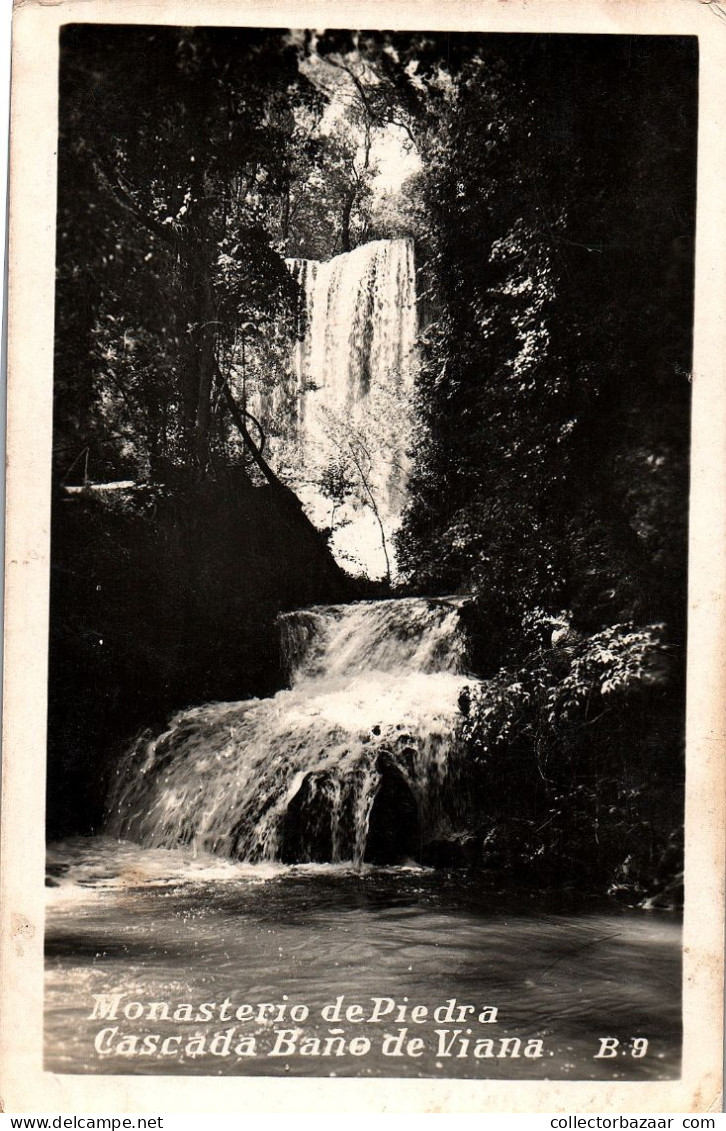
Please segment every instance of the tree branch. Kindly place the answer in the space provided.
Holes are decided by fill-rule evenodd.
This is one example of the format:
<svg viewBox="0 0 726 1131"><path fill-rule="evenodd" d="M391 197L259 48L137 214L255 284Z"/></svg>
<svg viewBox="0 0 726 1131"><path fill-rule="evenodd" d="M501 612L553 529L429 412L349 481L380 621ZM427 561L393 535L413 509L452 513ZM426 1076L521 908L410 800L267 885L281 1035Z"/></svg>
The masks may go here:
<svg viewBox="0 0 726 1131"><path fill-rule="evenodd" d="M174 230L159 221L145 209L141 207L129 191L118 178L112 180L108 172L103 169L99 160L94 157L92 164L96 176L100 184L107 191L119 208L129 214L148 231L157 237L187 262L191 261L189 256L185 255L181 243L175 236Z"/></svg>
<svg viewBox="0 0 726 1131"><path fill-rule="evenodd" d="M265 478L270 484L286 494L292 496L298 502L294 494L277 476L265 459L262 453L265 439L263 431L259 423L249 412L241 410L230 389L228 383L217 367L217 378L231 416L253 460ZM262 447L257 446L250 433L245 422L245 416L249 417L258 428L263 439Z"/></svg>

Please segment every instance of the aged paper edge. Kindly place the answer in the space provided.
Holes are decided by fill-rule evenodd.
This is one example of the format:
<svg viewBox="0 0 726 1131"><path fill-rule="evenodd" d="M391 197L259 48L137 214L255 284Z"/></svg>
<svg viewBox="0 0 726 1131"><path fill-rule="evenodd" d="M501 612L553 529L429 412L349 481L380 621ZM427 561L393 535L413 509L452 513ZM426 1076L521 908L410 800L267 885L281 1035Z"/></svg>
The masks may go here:
<svg viewBox="0 0 726 1131"><path fill-rule="evenodd" d="M15 0L12 63L7 477L2 870L0 877L0 1097L4 1111L331 1112L721 1111L723 982L725 760L723 719L726 666L724 603L726 423L726 215L726 112L722 90L726 65L726 13L710 0L542 0L450 0L446 2L327 0L317 4L231 0ZM690 556L687 743L686 880L683 1070L681 1080L647 1083L498 1081L221 1078L53 1075L42 1070L45 727L46 723L52 362L55 232L58 28L74 21L267 26L323 26L496 31L698 35L700 44L700 111Z"/></svg>

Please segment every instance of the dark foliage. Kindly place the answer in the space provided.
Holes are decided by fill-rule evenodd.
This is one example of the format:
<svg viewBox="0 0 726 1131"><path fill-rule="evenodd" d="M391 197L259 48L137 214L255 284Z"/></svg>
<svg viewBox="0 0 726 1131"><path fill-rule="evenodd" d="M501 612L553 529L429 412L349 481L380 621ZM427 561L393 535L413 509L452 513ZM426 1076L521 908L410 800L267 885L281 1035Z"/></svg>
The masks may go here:
<svg viewBox="0 0 726 1131"><path fill-rule="evenodd" d="M695 196L696 70L694 41L620 37L492 37L459 45L448 65L449 83L434 85L430 108L440 126L428 128L423 186L430 218L426 271L434 279L438 314L425 329L423 370L419 387L420 427L410 509L399 545L400 558L414 582L442 590L473 587L505 637L518 632L522 615L536 606L571 610L579 626L590 629L616 621L665 619L683 631Z"/></svg>
<svg viewBox="0 0 726 1131"><path fill-rule="evenodd" d="M683 664L676 648L667 643L663 625L638 630L626 625L612 626L588 637L560 627L553 646L549 641L552 624L540 615L527 619L526 643L537 648L525 656L517 669L503 669L484 683L477 695L461 703L466 717L461 731L468 753L458 786L472 811L472 824L478 827L481 863L497 871L503 869L518 882L598 890L634 903L652 896L671 906L678 903L682 866L684 688L680 676Z"/></svg>
<svg viewBox="0 0 726 1131"><path fill-rule="evenodd" d="M280 200L296 140L291 102L315 106L318 95L297 69L297 51L281 31L68 25L62 32L60 90L57 324L55 379L55 465L57 475L71 482L98 481L126 474L155 481L197 477L243 460L229 444L239 433L227 414L222 382L234 383L231 370L244 354L245 332L271 326L268 365L275 366L275 335L293 337L296 288L285 266L280 238Z"/></svg>

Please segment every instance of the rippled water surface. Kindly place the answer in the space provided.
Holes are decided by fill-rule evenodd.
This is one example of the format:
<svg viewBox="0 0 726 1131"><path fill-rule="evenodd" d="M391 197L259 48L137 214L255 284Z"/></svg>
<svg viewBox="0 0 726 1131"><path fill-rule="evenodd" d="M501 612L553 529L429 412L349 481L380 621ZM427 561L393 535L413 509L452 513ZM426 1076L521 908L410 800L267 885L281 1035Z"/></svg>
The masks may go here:
<svg viewBox="0 0 726 1131"><path fill-rule="evenodd" d="M254 867L98 839L58 845L50 851L47 928L46 1069L58 1072L295 1075L365 1075L524 1078L658 1079L678 1075L680 1050L680 926L670 914L546 902L534 897L500 896L465 874L408 868ZM451 1054L461 1053L460 1039L492 1039L495 1054L503 1037L520 1037L520 1057L479 1057L441 1054L439 1029L450 1039L458 1028ZM240 1006L306 1004L311 1016L302 1022L233 1015ZM362 1055L322 1055L330 1029L343 1030L343 1040L366 1036L371 1050ZM433 1011L454 999L459 1006L497 1007L497 1023L480 1023L470 1010L461 1024ZM362 1021L322 1019L319 1012L342 994L344 1007L360 1005ZM383 1056L384 1038L401 1034L422 1040L410 1056ZM117 1017L92 1018L94 995L121 995ZM172 1019L175 1007L214 1005L210 1020ZM594 1058L604 1035L621 1039L617 1056L607 1059ZM131 1016L151 1002L167 1003L170 1017ZM368 1021L377 997L397 1003L377 1023ZM280 1054L272 1057L278 1030L300 1030ZM407 1011L399 1024L396 1011L427 1005L429 1017L413 1024ZM633 1059L628 1041L636 1037L649 1041L646 1056ZM301 1055L302 1041L320 1037L320 1056ZM254 1037L256 1056L234 1053L242 1037ZM528 1041L540 1039L544 1056L522 1056ZM144 1036L155 1036L152 1052L139 1052ZM209 1049L216 1033L219 1037L216 1056ZM218 1013L228 998L224 1020Z"/></svg>

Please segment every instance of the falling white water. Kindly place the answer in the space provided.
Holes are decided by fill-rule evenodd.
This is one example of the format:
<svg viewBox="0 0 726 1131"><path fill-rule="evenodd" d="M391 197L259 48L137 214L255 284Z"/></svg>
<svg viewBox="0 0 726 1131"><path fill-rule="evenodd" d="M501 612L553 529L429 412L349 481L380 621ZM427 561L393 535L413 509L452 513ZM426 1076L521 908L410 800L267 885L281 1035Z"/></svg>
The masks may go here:
<svg viewBox="0 0 726 1131"><path fill-rule="evenodd" d="M229 858L251 861L363 861L371 849L369 838L373 810L390 790L407 811L409 852L412 836L420 847L452 832L445 802L447 781L455 768L461 692L469 681L463 674L463 645L459 626L458 601L415 598L315 608L282 616L283 649L293 686L269 699L209 705L177 714L162 735L138 742L120 767L110 806L109 832L156 849L186 845Z"/></svg>
<svg viewBox="0 0 726 1131"><path fill-rule="evenodd" d="M323 263L301 259L288 260L289 268L302 290L301 324L305 332L293 351L292 366L297 392L295 412L288 429L297 443L298 478L294 486L312 520L320 527L332 527L331 548L338 559L352 571L380 577L395 569L392 539L403 509L409 467L406 450L410 442L410 402L416 363L417 318L413 243L407 239L373 241ZM334 503L321 486L327 471L344 466L353 484L343 503Z"/></svg>

